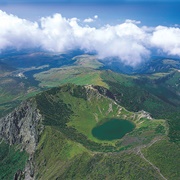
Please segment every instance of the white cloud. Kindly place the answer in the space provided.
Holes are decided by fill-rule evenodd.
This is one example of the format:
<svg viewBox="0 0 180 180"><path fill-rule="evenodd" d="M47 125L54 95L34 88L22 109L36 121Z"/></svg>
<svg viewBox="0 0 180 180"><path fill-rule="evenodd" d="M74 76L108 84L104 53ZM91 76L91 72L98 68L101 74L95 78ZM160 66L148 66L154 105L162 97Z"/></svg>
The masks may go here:
<svg viewBox="0 0 180 180"><path fill-rule="evenodd" d="M170 55L176 55L180 56L180 29L177 27L169 27L159 26L154 28L145 26L139 28L140 21L131 20L127 19L124 23L113 26L108 25L98 28L80 25L77 18L68 19L60 15L62 14L56 14L51 17L42 17L39 22L33 22L10 15L0 10L0 50L12 47L19 49L24 48L33 48L40 47L45 50L63 53L69 50L74 50L78 48L82 49L88 52L95 51L100 58L117 57L126 64L134 66L150 56L152 48L156 48L161 51ZM95 15L93 20L97 19L98 15Z"/></svg>
<svg viewBox="0 0 180 180"><path fill-rule="evenodd" d="M86 18L88 19L84 19L85 24L86 23L90 23L94 21L94 19L90 18Z"/></svg>
<svg viewBox="0 0 180 180"><path fill-rule="evenodd" d="M89 28L88 31L89 31L87 36L83 36L84 41L80 42L82 47L89 51L94 50L97 52L100 58L113 57L117 57L121 59L125 64L135 65L138 63L140 63L143 59L148 57L150 53L148 49L145 48L145 42L143 42L145 39L146 34L139 28L136 25L123 23L123 24L115 26L109 26L103 27L99 29L95 29Z"/></svg>
<svg viewBox="0 0 180 180"><path fill-rule="evenodd" d="M41 46L45 49L52 51L55 51L64 52L71 49L75 48L75 42L72 29L73 23L73 22L77 23L75 22L79 21L75 18L74 18L70 20L67 19L62 17L60 14L56 14L52 17L41 18L41 29L40 29L43 37L41 42ZM71 20L72 26L70 23Z"/></svg>
<svg viewBox="0 0 180 180"><path fill-rule="evenodd" d="M140 24L141 24L141 21L131 20L132 19L127 19L126 18L125 23L127 23Z"/></svg>
<svg viewBox="0 0 180 180"><path fill-rule="evenodd" d="M169 27L159 26L157 27L156 27L154 32L153 33L151 38L151 42L152 46L157 48L161 50L169 55L175 55L180 56L180 30L179 28Z"/></svg>
<svg viewBox="0 0 180 180"><path fill-rule="evenodd" d="M1 11L0 12L0 49L5 49L3 48L14 46L19 49L25 47L36 47L40 46L41 39L41 31L37 22L31 22L24 19L21 19L15 16L6 14L5 12Z"/></svg>
<svg viewBox="0 0 180 180"><path fill-rule="evenodd" d="M94 22L97 18L98 20L98 15L94 15L94 17L92 18L88 18L84 19L84 21L82 22L89 23Z"/></svg>

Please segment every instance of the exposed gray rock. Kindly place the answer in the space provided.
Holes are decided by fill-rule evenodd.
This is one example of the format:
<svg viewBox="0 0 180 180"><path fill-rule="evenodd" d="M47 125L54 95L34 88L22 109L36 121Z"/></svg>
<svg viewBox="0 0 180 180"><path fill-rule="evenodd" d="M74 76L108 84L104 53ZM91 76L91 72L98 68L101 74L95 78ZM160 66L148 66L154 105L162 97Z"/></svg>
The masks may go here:
<svg viewBox="0 0 180 180"><path fill-rule="evenodd" d="M22 180L24 176L23 172L20 170L18 170L15 174L13 179L16 180Z"/></svg>
<svg viewBox="0 0 180 180"><path fill-rule="evenodd" d="M6 140L10 145L14 144L18 144L30 154L34 153L37 145L39 136L43 130L42 120L42 116L37 108L36 103L34 99L32 99L24 102L17 108L11 113L9 114L5 117L0 119L0 138L2 138Z"/></svg>
<svg viewBox="0 0 180 180"><path fill-rule="evenodd" d="M141 115L141 118L146 118L150 120L152 120L153 119L150 114L150 113L147 112L143 110L140 111L136 113Z"/></svg>
<svg viewBox="0 0 180 180"><path fill-rule="evenodd" d="M15 174L13 179L16 180L33 180L35 179L34 174L34 166L35 168L33 160L33 155L30 155L30 156L26 164L24 171L20 170L18 170Z"/></svg>
<svg viewBox="0 0 180 180"><path fill-rule="evenodd" d="M29 158L28 163L27 161L26 166L24 172L24 179L27 180L33 180L36 178L34 176L35 172L34 168L35 168L33 156L32 154Z"/></svg>

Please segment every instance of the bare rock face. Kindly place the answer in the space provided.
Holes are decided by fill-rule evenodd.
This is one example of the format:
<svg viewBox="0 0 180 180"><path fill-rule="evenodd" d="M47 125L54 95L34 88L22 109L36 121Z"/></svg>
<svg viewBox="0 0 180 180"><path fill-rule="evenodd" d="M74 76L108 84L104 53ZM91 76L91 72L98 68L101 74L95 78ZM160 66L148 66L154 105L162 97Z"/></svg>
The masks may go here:
<svg viewBox="0 0 180 180"><path fill-rule="evenodd" d="M14 178L12 179L17 180L21 180L23 175L23 172L20 170L18 170L14 176Z"/></svg>
<svg viewBox="0 0 180 180"><path fill-rule="evenodd" d="M30 156L27 163L26 162L26 166L23 172L24 174L24 179L27 180L33 180L36 178L34 176L35 172L35 168L34 159L33 155L30 155Z"/></svg>
<svg viewBox="0 0 180 180"><path fill-rule="evenodd" d="M24 170L22 171L23 170L18 170L15 174L13 180L33 180L35 179L34 174L34 166L35 168L33 160L33 155L30 155L30 156L27 162Z"/></svg>
<svg viewBox="0 0 180 180"><path fill-rule="evenodd" d="M42 116L37 108L36 103L34 99L32 99L22 103L22 104L11 113L9 114L5 117L0 119L0 138L2 138L6 140L10 145L14 144L18 144L30 154L34 154L36 146L38 142L38 138L41 133L43 130L42 120Z"/></svg>

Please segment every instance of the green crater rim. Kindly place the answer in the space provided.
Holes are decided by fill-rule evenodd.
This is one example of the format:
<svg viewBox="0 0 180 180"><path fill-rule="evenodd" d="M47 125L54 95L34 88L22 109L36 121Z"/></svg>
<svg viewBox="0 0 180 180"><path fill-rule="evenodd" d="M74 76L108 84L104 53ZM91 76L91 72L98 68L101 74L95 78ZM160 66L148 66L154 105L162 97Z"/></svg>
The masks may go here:
<svg viewBox="0 0 180 180"><path fill-rule="evenodd" d="M134 130L135 126L136 125L132 122L127 120L121 119L116 119L112 118L114 119L109 119L105 122L102 124L97 126L92 129L92 135L96 138L100 140L106 140L110 141L118 139L120 139L128 133Z"/></svg>

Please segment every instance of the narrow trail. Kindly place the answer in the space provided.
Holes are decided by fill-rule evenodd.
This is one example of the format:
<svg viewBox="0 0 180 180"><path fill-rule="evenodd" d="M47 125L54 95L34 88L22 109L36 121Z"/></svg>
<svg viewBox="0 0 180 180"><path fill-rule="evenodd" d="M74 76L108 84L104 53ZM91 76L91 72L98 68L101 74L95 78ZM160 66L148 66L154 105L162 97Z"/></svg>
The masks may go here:
<svg viewBox="0 0 180 180"><path fill-rule="evenodd" d="M159 174L164 180L169 180L165 178L160 171L160 169L154 165L154 164L144 157L143 152L142 154L141 149L145 148L146 147L150 147L151 146L158 141L162 139L160 138L156 139L155 138L152 142L147 145L141 146L137 148L137 154L152 166Z"/></svg>

